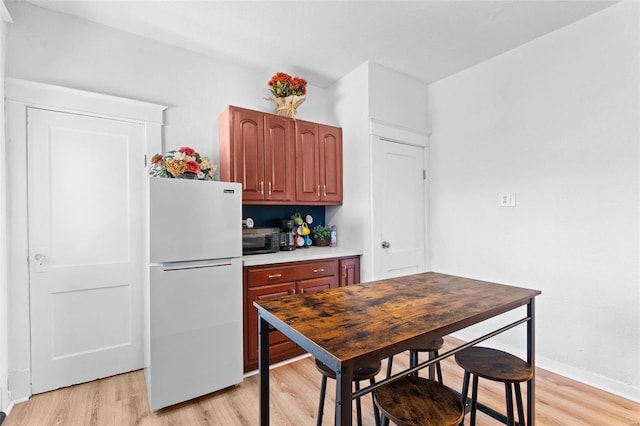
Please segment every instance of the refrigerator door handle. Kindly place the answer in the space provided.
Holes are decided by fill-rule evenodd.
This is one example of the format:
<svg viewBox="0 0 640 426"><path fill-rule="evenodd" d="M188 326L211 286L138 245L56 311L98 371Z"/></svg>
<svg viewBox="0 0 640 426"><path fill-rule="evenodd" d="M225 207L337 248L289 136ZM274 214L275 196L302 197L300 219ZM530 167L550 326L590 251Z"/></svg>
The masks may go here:
<svg viewBox="0 0 640 426"><path fill-rule="evenodd" d="M175 271L195 269L205 268L218 267L231 266L233 262L218 262L214 263L205 263L194 265L179 265L171 266L167 265L163 267L163 271L167 272L168 271Z"/></svg>

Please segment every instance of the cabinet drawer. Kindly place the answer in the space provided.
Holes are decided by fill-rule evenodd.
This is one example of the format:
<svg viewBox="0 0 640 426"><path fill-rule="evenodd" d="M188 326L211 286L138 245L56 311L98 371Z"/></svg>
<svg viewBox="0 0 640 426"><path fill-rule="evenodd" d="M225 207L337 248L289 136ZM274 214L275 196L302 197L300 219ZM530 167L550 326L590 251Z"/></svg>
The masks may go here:
<svg viewBox="0 0 640 426"><path fill-rule="evenodd" d="M334 276L327 277L322 277L310 279L305 280L297 282L296 287L296 293L298 294L309 293L338 287L338 277Z"/></svg>
<svg viewBox="0 0 640 426"><path fill-rule="evenodd" d="M305 262L298 265L286 265L280 266L258 267L250 269L247 274L249 287L261 286L262 285L296 281L316 278L337 275L338 271L338 260L326 260L315 262Z"/></svg>

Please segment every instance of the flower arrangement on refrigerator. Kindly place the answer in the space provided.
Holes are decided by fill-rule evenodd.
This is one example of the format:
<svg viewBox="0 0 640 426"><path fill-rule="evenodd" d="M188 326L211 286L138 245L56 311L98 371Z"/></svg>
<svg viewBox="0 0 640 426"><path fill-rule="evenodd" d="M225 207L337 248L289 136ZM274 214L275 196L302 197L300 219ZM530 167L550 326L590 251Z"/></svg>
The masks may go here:
<svg viewBox="0 0 640 426"><path fill-rule="evenodd" d="M273 96L269 100L273 101L276 105L275 114L290 117L295 117L298 107L305 101L307 89L306 90L307 82L305 79L298 77L293 77L287 73L279 72L274 75L268 83L269 89Z"/></svg>
<svg viewBox="0 0 640 426"><path fill-rule="evenodd" d="M178 150L172 150L163 155L159 154L154 155L151 161L150 171L150 175L154 177L195 179L204 180L214 180L216 176L217 166L207 157L202 156L192 148L188 147L182 147Z"/></svg>

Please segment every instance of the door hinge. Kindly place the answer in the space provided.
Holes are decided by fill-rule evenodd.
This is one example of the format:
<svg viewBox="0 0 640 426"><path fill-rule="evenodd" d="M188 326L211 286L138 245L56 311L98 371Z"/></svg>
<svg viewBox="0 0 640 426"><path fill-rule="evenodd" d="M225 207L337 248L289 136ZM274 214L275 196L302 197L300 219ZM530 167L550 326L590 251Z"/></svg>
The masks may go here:
<svg viewBox="0 0 640 426"><path fill-rule="evenodd" d="M423 169L423 180L426 180L427 178L427 174L426 169Z"/></svg>
<svg viewBox="0 0 640 426"><path fill-rule="evenodd" d="M144 166L146 169L147 165L147 156L145 153L144 158Z"/></svg>

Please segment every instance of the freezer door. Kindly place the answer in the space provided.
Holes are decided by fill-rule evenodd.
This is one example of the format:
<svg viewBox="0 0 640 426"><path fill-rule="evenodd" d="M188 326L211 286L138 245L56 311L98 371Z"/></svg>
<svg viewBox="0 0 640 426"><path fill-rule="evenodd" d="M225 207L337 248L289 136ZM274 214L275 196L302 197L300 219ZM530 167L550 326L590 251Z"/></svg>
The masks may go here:
<svg viewBox="0 0 640 426"><path fill-rule="evenodd" d="M225 182L161 178L150 178L150 263L158 263L238 257L242 255L241 235L242 231L242 195L241 184Z"/></svg>
<svg viewBox="0 0 640 426"><path fill-rule="evenodd" d="M242 294L241 257L211 262L198 262L150 266L150 363L145 370L150 408L154 410L204 395L241 382L243 375L242 352Z"/></svg>

